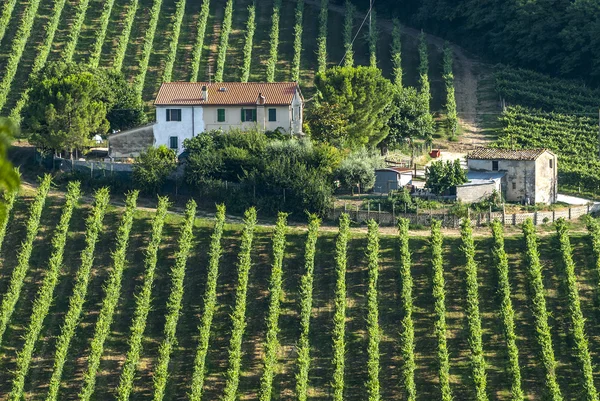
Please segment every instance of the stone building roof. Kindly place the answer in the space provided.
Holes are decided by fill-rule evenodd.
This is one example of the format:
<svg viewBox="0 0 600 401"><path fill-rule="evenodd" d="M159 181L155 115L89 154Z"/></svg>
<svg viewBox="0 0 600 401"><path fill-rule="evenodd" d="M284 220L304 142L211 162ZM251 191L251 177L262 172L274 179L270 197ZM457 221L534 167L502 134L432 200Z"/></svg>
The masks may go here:
<svg viewBox="0 0 600 401"><path fill-rule="evenodd" d="M476 160L509 160L532 161L536 160L541 155L546 152L553 153L546 149L523 149L515 150L495 148L478 148L467 154L467 159Z"/></svg>
<svg viewBox="0 0 600 401"><path fill-rule="evenodd" d="M233 105L256 105L259 97L264 97L264 105L290 105L296 92L301 90L296 82L278 82L274 83L254 82L245 83L237 82L222 82L218 83L198 82L168 82L161 85L154 104L158 106L179 105ZM205 99L202 90L203 86L207 86L207 99Z"/></svg>

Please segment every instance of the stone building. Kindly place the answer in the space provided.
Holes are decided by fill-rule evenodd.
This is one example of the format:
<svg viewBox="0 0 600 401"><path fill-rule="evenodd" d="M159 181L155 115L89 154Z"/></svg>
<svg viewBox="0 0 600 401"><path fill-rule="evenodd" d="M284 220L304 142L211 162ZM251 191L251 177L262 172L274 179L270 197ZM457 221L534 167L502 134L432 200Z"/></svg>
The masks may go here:
<svg viewBox="0 0 600 401"><path fill-rule="evenodd" d="M546 149L532 149L514 150L490 148L478 148L467 155L467 164L469 172L494 173L494 182L498 179L497 174L501 174L500 185L501 193L506 201L535 204L539 203L550 204L556 202L557 194L557 156L553 153ZM462 200L478 198L476 193L482 187L488 192L491 186L480 182L481 185L471 185L471 189L462 188ZM461 192L460 186L456 192Z"/></svg>

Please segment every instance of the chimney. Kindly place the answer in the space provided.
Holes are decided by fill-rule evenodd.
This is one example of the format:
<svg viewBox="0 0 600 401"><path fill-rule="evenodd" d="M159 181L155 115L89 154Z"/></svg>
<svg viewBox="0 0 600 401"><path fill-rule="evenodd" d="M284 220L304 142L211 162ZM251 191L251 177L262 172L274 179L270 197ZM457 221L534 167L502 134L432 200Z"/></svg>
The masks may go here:
<svg viewBox="0 0 600 401"><path fill-rule="evenodd" d="M257 121L256 121L259 128L264 131L266 128L266 122L265 103L266 99L260 92L257 99Z"/></svg>
<svg viewBox="0 0 600 401"><path fill-rule="evenodd" d="M263 93L259 93L257 101L257 105L261 105L264 106L265 104L266 98L261 94Z"/></svg>
<svg viewBox="0 0 600 401"><path fill-rule="evenodd" d="M208 101L208 89L206 85L203 85L202 88L202 98L204 101Z"/></svg>

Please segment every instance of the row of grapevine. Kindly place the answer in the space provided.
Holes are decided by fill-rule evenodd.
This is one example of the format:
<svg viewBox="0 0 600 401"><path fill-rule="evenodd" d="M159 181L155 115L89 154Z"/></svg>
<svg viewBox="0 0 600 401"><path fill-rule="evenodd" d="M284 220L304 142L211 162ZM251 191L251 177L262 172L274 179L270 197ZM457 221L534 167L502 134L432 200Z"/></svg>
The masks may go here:
<svg viewBox="0 0 600 401"><path fill-rule="evenodd" d="M0 202L2 202L0 213L0 251L1 251L10 218L11 213L15 203L18 193L16 190L11 192L6 192L2 193Z"/></svg>
<svg viewBox="0 0 600 401"><path fill-rule="evenodd" d="M279 35L280 10L281 6L281 0L274 0L273 10L272 15L272 23L270 35L270 46L269 57L267 61L266 70L266 78L267 82L274 82L275 78L275 71L278 57Z"/></svg>
<svg viewBox="0 0 600 401"><path fill-rule="evenodd" d="M403 84L402 83L403 78L402 61L401 50L402 52L401 39L401 27L400 23L398 19L394 19L393 22L392 38L391 49L391 53L393 73L393 77L394 83L398 88L402 88Z"/></svg>
<svg viewBox="0 0 600 401"><path fill-rule="evenodd" d="M36 193L35 198L29 209L29 217L26 226L26 236L17 255L17 265L12 272L8 289L3 297L0 312L0 344L2 344L3 336L9 323L20 295L24 280L29 268L29 262L33 248L33 243L38 233L41 216L51 184L52 179L50 175L46 173Z"/></svg>
<svg viewBox="0 0 600 401"><path fill-rule="evenodd" d="M141 55L140 55L137 75L135 76L133 86L139 98L141 99L143 90L150 57L153 47L156 30L162 4L162 0L154 0L152 7L149 12L149 24L146 32L144 38Z"/></svg>
<svg viewBox="0 0 600 401"><path fill-rule="evenodd" d="M0 43L3 38L10 21L14 8L16 4L16 0L7 0L4 4L4 6L2 10L2 14L0 16Z"/></svg>
<svg viewBox="0 0 600 401"><path fill-rule="evenodd" d="M596 275L596 286L595 293L596 303L600 305L600 224L597 219L589 218L587 222L587 226L589 233L590 239L592 244L592 248L594 257L594 263ZM0 238L0 245L1 243L1 236Z"/></svg>
<svg viewBox="0 0 600 401"><path fill-rule="evenodd" d="M246 27L246 31L244 47L243 52L243 63L241 69L241 82L248 82L249 77L250 73L252 55L253 43L253 39L256 27L256 8L254 3L248 7L248 17Z"/></svg>
<svg viewBox="0 0 600 401"><path fill-rule="evenodd" d="M294 38L294 45L293 43L294 54L292 62L292 81L299 82L300 78L300 68L302 45L303 23L304 4L304 0L297 0L297 3L295 13Z"/></svg>
<svg viewBox="0 0 600 401"><path fill-rule="evenodd" d="M210 5L210 0L203 0L201 8L198 19L198 27L196 36L196 40L193 48L192 55L192 70L190 78L190 82L195 82L198 80L199 70L203 47L204 47L204 41L208 17L209 17Z"/></svg>
<svg viewBox="0 0 600 401"><path fill-rule="evenodd" d="M485 401L488 399L486 391L487 383L487 379L485 369L485 362L482 343L482 336L481 321L479 309L479 300L477 274L477 265L475 261L475 249L473 240L471 223L469 219L465 219L462 223L461 232L463 250L466 260L465 270L467 291L466 296L466 309L469 331L469 343L471 351L472 377L475 385L476 393L476 399L480 401Z"/></svg>
<svg viewBox="0 0 600 401"><path fill-rule="evenodd" d="M222 82L224 72L226 56L232 24L233 6L233 0L228 0L225 8L223 22L222 27L221 25L220 40L218 50L215 77L215 82Z"/></svg>
<svg viewBox="0 0 600 401"><path fill-rule="evenodd" d="M370 29L368 38L369 54L370 66L377 68L377 46L378 34L376 22L376 14L374 10L371 10L370 20Z"/></svg>
<svg viewBox="0 0 600 401"><path fill-rule="evenodd" d="M166 57L166 61L163 73L162 82L170 82L172 79L172 72L176 58L178 43L186 5L186 0L177 0L175 13L172 18L172 27L170 31L170 45Z"/></svg>
<svg viewBox="0 0 600 401"><path fill-rule="evenodd" d="M8 399L12 401L21 401L24 397L23 390L37 340L43 327L43 323L50 309L55 288L60 276L60 272L63 260L64 250L72 214L80 197L80 182L69 182L67 192L60 219L55 231L52 241L52 252L48 264L48 268L41 287L36 297L25 336L25 343L17 356L15 373L13 378L11 391Z"/></svg>
<svg viewBox="0 0 600 401"><path fill-rule="evenodd" d="M449 354L447 346L446 307L445 302L445 285L442 250L443 240L441 232L441 222L438 220L433 220L431 228L431 236L430 240L431 250L433 295L435 304L435 311L436 317L434 329L438 344L439 374L439 379L442 401L452 401L452 395L449 380Z"/></svg>
<svg viewBox="0 0 600 401"><path fill-rule="evenodd" d="M66 0L55 0L51 16L47 26L43 43L38 49L38 53L34 59L32 69L29 78L29 82L45 65L50 52ZM23 108L27 103L29 99L29 84L27 84L15 106L11 111L10 118L17 123L20 123L21 119L21 112Z"/></svg>
<svg viewBox="0 0 600 401"><path fill-rule="evenodd" d="M420 78L420 93L424 100L424 103L428 113L429 111L429 103L431 99L430 86L428 75L429 70L428 53L428 48L427 44L426 35L422 31L419 36L419 43L418 47L419 57L419 66L418 70Z"/></svg>
<svg viewBox="0 0 600 401"><path fill-rule="evenodd" d="M280 303L283 292L282 288L283 274L283 261L285 249L285 242L287 213L279 213L273 236L273 263L270 284L270 299L269 312L267 318L267 330L264 355L263 359L264 369L260 382L259 401L270 401L272 397L272 388L277 362L277 355L279 347L278 337L279 327Z"/></svg>
<svg viewBox="0 0 600 401"><path fill-rule="evenodd" d="M131 333L128 341L129 349L121 373L119 385L117 389L117 399L120 401L127 401L131 395L135 374L142 350L142 340L146 325L147 316L150 310L152 289L157 261L158 250L161 240L164 223L169 203L167 197L159 197L157 209L152 224L152 232L150 241L146 250L144 280L142 287L136 296L136 304L133 321L130 328Z"/></svg>
<svg viewBox="0 0 600 401"><path fill-rule="evenodd" d="M121 71L126 52L128 46L133 24L139 5L139 0L131 0L131 2L128 6L123 21L123 29L118 39L114 58L112 64L112 68L119 73Z"/></svg>
<svg viewBox="0 0 600 401"><path fill-rule="evenodd" d="M238 283L236 291L236 295L235 306L232 315L232 327L229 348L228 367L226 375L226 381L224 393L222 401L235 401L237 397L241 364L242 352L241 348L243 335L245 330L246 306L246 298L251 258L252 245L256 223L256 209L250 208L245 213L244 224L239 255L238 266Z"/></svg>
<svg viewBox="0 0 600 401"><path fill-rule="evenodd" d="M583 375L583 387L585 394L585 399L589 401L598 401L598 394L594 384L592 361L587 338L585 331L585 320L581 308L574 263L572 257L572 249L569 238L567 225L565 219L559 219L556 224L558 240L560 244L563 266L568 292L569 314L571 318L572 332L576 351L575 355L579 360L581 370Z"/></svg>
<svg viewBox="0 0 600 401"><path fill-rule="evenodd" d="M453 53L451 48L448 43L445 43L443 53L443 77L446 89L446 117L447 131L450 137L456 137L458 126L457 109L456 104L454 83L453 66Z"/></svg>
<svg viewBox="0 0 600 401"><path fill-rule="evenodd" d="M404 312L402 323L402 330L400 334L401 342L401 349L404 366L402 372L404 385L407 395L407 400L412 401L416 400L416 391L414 375L416 367L414 353L415 346L414 341L414 328L412 316L413 308L413 297L412 293L413 285L413 281L411 271L411 258L409 246L409 220L400 218L399 223L400 266L401 294L402 308Z"/></svg>
<svg viewBox="0 0 600 401"><path fill-rule="evenodd" d="M114 3L114 0L105 0L103 7L102 13L99 20L99 27L96 31L96 35L94 43L91 49L88 62L92 67L97 68L100 61L101 54L103 46L105 41L107 29L109 22L110 17Z"/></svg>
<svg viewBox="0 0 600 401"><path fill-rule="evenodd" d="M336 253L335 257L336 271L336 281L332 339L333 337L333 353L332 362L334 369L332 385L334 401L342 401L344 393L345 349L345 331L346 309L346 286L345 281L347 261L347 253L350 219L348 214L344 213L340 217L338 236L336 242Z"/></svg>
<svg viewBox="0 0 600 401"><path fill-rule="evenodd" d="M112 253L113 263L113 267L105 286L105 294L99 314L90 348L90 352L87 360L88 366L84 376L83 388L79 394L79 399L87 401L91 398L94 392L96 380L96 376L104 349L104 344L109 334L115 311L121 292L121 283L126 261L126 254L129 241L130 232L132 227L138 195L138 191L133 191L127 195L125 203L126 206L123 215L121 223L116 235L116 250Z"/></svg>
<svg viewBox="0 0 600 401"><path fill-rule="evenodd" d="M327 36L328 14L329 3L328 0L321 0L320 12L319 17L319 27L317 41L317 50L318 72L325 72L327 65Z"/></svg>
<svg viewBox="0 0 600 401"><path fill-rule="evenodd" d="M68 63L72 62L73 57L75 52L81 30L83 26L89 3L89 0L80 0L76 10L76 14L71 26L69 28L69 32L67 40L65 45L62 51L61 56L62 61Z"/></svg>
<svg viewBox="0 0 600 401"><path fill-rule="evenodd" d="M9 92L15 76L27 42L31 33L33 25L41 0L33 0L29 2L23 15L18 29L15 35L10 51L8 55L8 59L4 67L4 74L0 83L0 110L3 109L7 101Z"/></svg>
<svg viewBox="0 0 600 401"><path fill-rule="evenodd" d="M199 401L201 400L205 374L205 363L209 345L210 335L213 317L216 308L217 294L217 282L219 267L219 262L222 252L221 240L225 221L225 205L217 205L216 221L211 240L209 253L210 257L208 269L204 299L204 311L199 329L199 340L194 365L190 398L191 401Z"/></svg>
<svg viewBox="0 0 600 401"><path fill-rule="evenodd" d="M373 220L368 221L367 248L366 256L368 263L368 273L367 306L368 310L366 319L367 323L368 346L367 347L368 358L367 365L367 391L369 401L380 401L380 395L379 370L380 372L379 355L380 335L378 305L378 293L377 289L379 264L379 239L378 224Z"/></svg>
<svg viewBox="0 0 600 401"><path fill-rule="evenodd" d="M308 232L305 247L305 272L301 279L300 286L300 321L301 329L300 338L298 342L298 356L297 360L298 372L296 375L296 397L298 401L306 401L308 397L308 378L310 366L310 344L309 340L310 326L310 319L312 311L313 297L313 288L316 246L320 221L316 215L309 216Z"/></svg>
<svg viewBox="0 0 600 401"><path fill-rule="evenodd" d="M102 227L105 214L109 201L109 192L107 188L102 188L95 193L95 202L91 213L86 220L85 248L81 253L81 263L76 275L74 291L69 300L69 307L64 319L64 323L57 341L54 361L53 372L49 384L49 389L46 401L57 401L64 366L66 362L69 348L81 316L88 289L88 285L91 273L95 249Z"/></svg>
<svg viewBox="0 0 600 401"><path fill-rule="evenodd" d="M345 13L343 37L345 50L344 61L344 65L348 67L354 66L353 36L354 21L354 17L356 12L356 8L350 0L346 0L345 7Z"/></svg>
<svg viewBox="0 0 600 401"><path fill-rule="evenodd" d="M547 312L542 277L542 267L540 263L536 233L535 228L531 219L527 219L522 227L526 244L526 252L525 257L527 264L528 281L530 286L530 291L532 295L531 304L534 317L538 343L540 348L540 355L545 372L545 383L548 400L559 401L563 400L557 380L556 373L556 363Z"/></svg>
<svg viewBox="0 0 600 401"><path fill-rule="evenodd" d="M176 331L182 305L181 304L184 292L184 281L187 262L194 240L193 230L196 212L196 203L193 199L187 202L185 213L184 222L179 235L178 245L179 249L175 257L175 263L171 271L171 289L167 304L167 313L165 321L164 333L165 337L159 348L159 352L157 364L154 374L154 401L161 401L163 400L167 382L169 362L173 348L177 341L176 335Z"/></svg>
<svg viewBox="0 0 600 401"><path fill-rule="evenodd" d="M511 400L516 401L524 400L524 396L521 385L521 374L519 362L519 351L516 342L514 310L510 296L511 290L509 279L509 268L507 255L504 246L504 235L502 222L495 220L492 222L493 246L492 251L498 279L498 291L500 298L500 308L503 326L504 335L507 345L509 361L508 370L511 381Z"/></svg>

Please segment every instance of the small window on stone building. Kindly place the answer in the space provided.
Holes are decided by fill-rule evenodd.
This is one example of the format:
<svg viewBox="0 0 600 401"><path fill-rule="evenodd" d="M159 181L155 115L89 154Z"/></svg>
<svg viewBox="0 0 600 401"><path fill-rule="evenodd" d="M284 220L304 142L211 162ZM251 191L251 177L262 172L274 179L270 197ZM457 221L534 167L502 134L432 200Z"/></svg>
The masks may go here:
<svg viewBox="0 0 600 401"><path fill-rule="evenodd" d="M217 121L220 122L225 122L225 109L217 109Z"/></svg>
<svg viewBox="0 0 600 401"><path fill-rule="evenodd" d="M516 182L512 182L512 189L515 190L516 190Z"/></svg>
<svg viewBox="0 0 600 401"><path fill-rule="evenodd" d="M171 121L181 121L181 109L166 109L166 121L170 122Z"/></svg>
<svg viewBox="0 0 600 401"><path fill-rule="evenodd" d="M499 169L499 162L497 161L492 161L492 171L498 171Z"/></svg>
<svg viewBox="0 0 600 401"><path fill-rule="evenodd" d="M177 150L178 150L178 137L176 136L171 136L169 139L169 145L170 149Z"/></svg>
<svg viewBox="0 0 600 401"><path fill-rule="evenodd" d="M268 108L268 117L270 122L274 122L277 121L277 115L276 111L278 111L274 108L270 108L269 110Z"/></svg>
<svg viewBox="0 0 600 401"><path fill-rule="evenodd" d="M549 168L552 169L553 169L553 159L549 159Z"/></svg>

